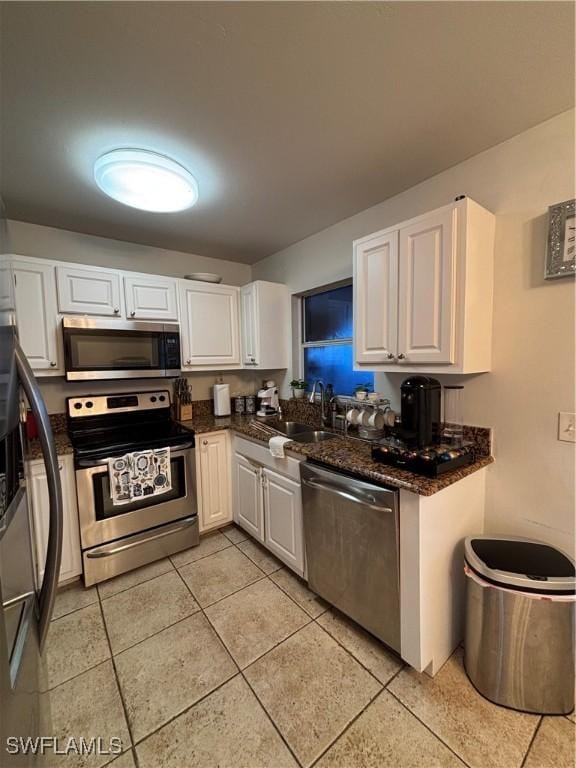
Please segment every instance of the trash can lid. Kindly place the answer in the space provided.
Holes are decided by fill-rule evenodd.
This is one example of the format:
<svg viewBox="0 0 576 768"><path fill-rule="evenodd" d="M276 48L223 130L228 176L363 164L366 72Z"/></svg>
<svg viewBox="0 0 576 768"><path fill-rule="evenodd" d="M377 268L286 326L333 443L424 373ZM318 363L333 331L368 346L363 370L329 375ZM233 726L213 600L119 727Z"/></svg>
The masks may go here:
<svg viewBox="0 0 576 768"><path fill-rule="evenodd" d="M542 542L518 537L498 537L481 535L465 538L465 559L469 566L479 575L494 584L529 592L564 594L573 594L576 586L576 571L574 561L567 555L556 548Z"/></svg>

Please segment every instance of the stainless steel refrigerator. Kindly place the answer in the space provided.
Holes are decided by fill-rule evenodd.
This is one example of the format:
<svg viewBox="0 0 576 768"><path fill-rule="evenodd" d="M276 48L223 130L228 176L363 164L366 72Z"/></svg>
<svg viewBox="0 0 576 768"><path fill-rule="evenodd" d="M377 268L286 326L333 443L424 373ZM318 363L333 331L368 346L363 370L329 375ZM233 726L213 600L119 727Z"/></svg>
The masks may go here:
<svg viewBox="0 0 576 768"><path fill-rule="evenodd" d="M0 695L0 767L33 766L39 758L17 749L16 739L52 734L48 700L43 683L43 652L50 623L60 568L62 541L62 499L56 451L49 419L38 385L18 341L12 297L12 279L10 271L0 262ZM35 416L46 469L50 506L49 535L44 573L42 584L36 584L31 522L24 469L25 443L25 426L22 417L28 407Z"/></svg>

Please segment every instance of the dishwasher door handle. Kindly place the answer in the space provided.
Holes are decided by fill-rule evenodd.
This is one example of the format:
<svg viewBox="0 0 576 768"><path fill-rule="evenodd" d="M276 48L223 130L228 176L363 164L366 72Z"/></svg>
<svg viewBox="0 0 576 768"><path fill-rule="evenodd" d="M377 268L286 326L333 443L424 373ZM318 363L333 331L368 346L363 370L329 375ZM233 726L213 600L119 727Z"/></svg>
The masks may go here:
<svg viewBox="0 0 576 768"><path fill-rule="evenodd" d="M351 493L340 489L331 485L312 480L306 480L302 479L302 484L307 486L316 490L321 490L333 493L355 503L362 505L379 512L393 513L394 509L390 507L379 505L375 503L375 499L371 497L372 501L367 500L367 498L358 497Z"/></svg>

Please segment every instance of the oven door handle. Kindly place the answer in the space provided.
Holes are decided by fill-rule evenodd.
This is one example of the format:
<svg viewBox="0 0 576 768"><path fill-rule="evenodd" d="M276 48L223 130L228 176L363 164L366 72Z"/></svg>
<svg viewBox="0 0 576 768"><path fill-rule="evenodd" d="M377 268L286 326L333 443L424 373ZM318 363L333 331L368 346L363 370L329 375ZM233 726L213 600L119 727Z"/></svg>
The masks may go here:
<svg viewBox="0 0 576 768"><path fill-rule="evenodd" d="M109 457L97 460L93 460L88 458L80 458L75 460L75 466L77 470L85 470L93 468L96 469L101 469L106 467L110 458L118 458L116 457ZM181 456L186 451L194 449L195 445L195 441L191 441L178 446L177 449L170 449L170 454L171 458Z"/></svg>
<svg viewBox="0 0 576 768"><path fill-rule="evenodd" d="M19 378L37 424L47 479L49 504L49 528L45 569L39 597L39 646L43 649L51 620L61 566L63 531L63 507L58 458L49 417L37 382L21 346L17 343L15 347L15 358Z"/></svg>
<svg viewBox="0 0 576 768"><path fill-rule="evenodd" d="M145 543L165 537L186 529L194 525L197 519L196 517L190 517L184 519L178 523L166 526L160 531L152 531L148 533L133 537L131 541L123 543L113 543L94 548L84 554L85 556L92 559L112 556L139 546Z"/></svg>

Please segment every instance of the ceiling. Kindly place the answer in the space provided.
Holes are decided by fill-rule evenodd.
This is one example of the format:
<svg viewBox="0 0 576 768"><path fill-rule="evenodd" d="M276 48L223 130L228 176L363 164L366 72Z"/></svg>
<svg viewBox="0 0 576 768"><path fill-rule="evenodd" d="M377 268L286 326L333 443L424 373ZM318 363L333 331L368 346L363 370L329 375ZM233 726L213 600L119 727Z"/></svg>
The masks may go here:
<svg viewBox="0 0 576 768"><path fill-rule="evenodd" d="M574 106L574 5L569 2L285 2L2 2L1 72L2 98L1 192L10 218L214 257L252 263ZM93 161L106 150L135 145L168 154L189 168L199 181L200 201L195 208L176 214L151 214L127 208L103 196L92 180Z"/></svg>

